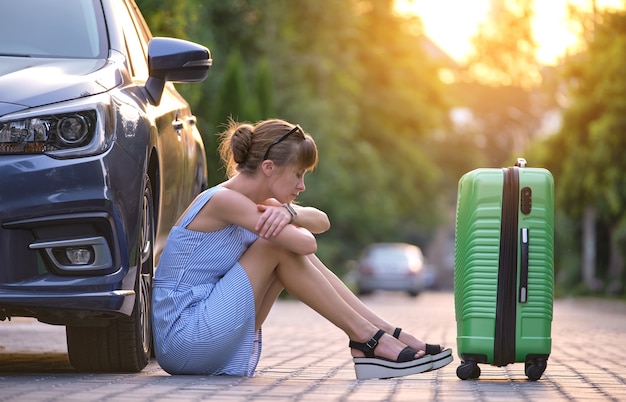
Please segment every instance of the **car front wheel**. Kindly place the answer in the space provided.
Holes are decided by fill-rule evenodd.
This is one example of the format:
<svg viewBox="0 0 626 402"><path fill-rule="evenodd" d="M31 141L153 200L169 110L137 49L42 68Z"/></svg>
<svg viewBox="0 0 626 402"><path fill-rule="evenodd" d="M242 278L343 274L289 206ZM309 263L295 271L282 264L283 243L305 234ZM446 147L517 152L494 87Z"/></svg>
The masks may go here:
<svg viewBox="0 0 626 402"><path fill-rule="evenodd" d="M151 307L153 264L154 228L153 199L150 181L146 176L143 198L141 232L138 241L138 275L135 286L135 304L131 316L112 320L107 327L70 326L66 328L67 345L70 362L74 368L80 371L101 372L136 372L142 370L147 364L151 356L152 342Z"/></svg>

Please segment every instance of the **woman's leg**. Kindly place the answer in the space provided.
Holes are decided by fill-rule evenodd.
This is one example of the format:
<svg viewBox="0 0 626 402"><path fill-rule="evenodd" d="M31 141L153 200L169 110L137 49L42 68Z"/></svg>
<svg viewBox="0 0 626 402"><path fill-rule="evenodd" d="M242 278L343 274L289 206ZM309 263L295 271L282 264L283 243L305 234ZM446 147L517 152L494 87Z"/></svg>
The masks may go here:
<svg viewBox="0 0 626 402"><path fill-rule="evenodd" d="M254 292L257 309L260 318L269 311L268 303L273 303L277 296L279 287L276 281L282 285L289 293L309 306L345 332L352 341L363 342L369 340L376 332L378 328L355 310L337 291L331 283L313 263L308 257L295 254L275 245L265 239L258 239L244 254L239 261L248 276ZM380 339L376 352L377 356L395 360L406 345L392 337L386 334ZM352 349L353 356L363 356L362 352ZM419 352L416 357L422 356L424 352Z"/></svg>
<svg viewBox="0 0 626 402"><path fill-rule="evenodd" d="M284 287L277 277L273 277L275 278L268 283L267 289L264 295L259 295L259 302L257 302L256 313L256 329L260 328L262 324L266 319L273 305L280 294Z"/></svg>
<svg viewBox="0 0 626 402"><path fill-rule="evenodd" d="M309 259L315 265L331 284L342 298L356 311L375 326L390 334L394 333L395 327L378 315L367 306L330 270L320 261L318 257L310 254ZM407 332L402 330L399 338L403 343L417 350L425 350L425 344Z"/></svg>

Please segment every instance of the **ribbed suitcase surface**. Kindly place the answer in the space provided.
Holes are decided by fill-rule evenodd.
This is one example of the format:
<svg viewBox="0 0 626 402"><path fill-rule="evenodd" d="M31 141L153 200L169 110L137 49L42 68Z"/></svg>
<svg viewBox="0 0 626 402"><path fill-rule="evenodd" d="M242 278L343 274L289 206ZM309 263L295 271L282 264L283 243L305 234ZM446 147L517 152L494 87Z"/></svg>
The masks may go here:
<svg viewBox="0 0 626 402"><path fill-rule="evenodd" d="M517 362L525 362L525 373L531 381L540 378L546 366L551 347L551 331L553 296L553 200L554 186L552 175L545 169L512 167L503 169L477 169L466 174L459 180L455 241L455 305L457 324L457 350L462 362L456 372L460 379L479 378L478 362L501 366Z"/></svg>

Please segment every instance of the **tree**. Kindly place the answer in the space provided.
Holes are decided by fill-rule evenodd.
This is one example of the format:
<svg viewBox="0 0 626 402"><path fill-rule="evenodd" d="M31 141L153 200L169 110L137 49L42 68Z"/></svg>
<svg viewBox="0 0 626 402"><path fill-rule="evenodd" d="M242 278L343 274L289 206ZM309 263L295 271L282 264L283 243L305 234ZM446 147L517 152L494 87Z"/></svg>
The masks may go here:
<svg viewBox="0 0 626 402"><path fill-rule="evenodd" d="M321 256L333 266L355 256L358 249L371 242L385 240L403 240L422 243L427 241L439 217L440 168L433 162L430 138L446 120L446 106L435 67L430 63L420 47L421 33L417 21L394 15L392 0L299 0L296 8L289 0L268 1L264 0L182 0L174 6L162 5L166 10L177 11L176 7L192 12L199 23L187 27L188 39L206 44L211 50L214 62L208 79L194 89L191 97L206 144L210 163L216 164L215 134L221 130L220 124L229 114L250 120L268 117L279 117L299 124L316 139L321 157L318 169L307 177L307 187L314 190L305 192L300 196L302 203L318 206L332 217L333 230L319 237ZM218 182L222 172L210 164L210 183ZM238 61L231 60L232 54L238 54Z"/></svg>
<svg viewBox="0 0 626 402"><path fill-rule="evenodd" d="M432 161L426 140L440 125L445 117L445 107L437 74L420 47L421 32L415 29L415 22L393 14L393 2L388 0L360 1L309 0L299 2L297 7L289 7L290 2L280 1L265 5L259 18L260 48L272 67L276 109L282 117L298 122L315 137L322 158L318 169L307 178L308 187L316 190L301 194L302 202L318 206L329 213L333 220L333 230L323 236L324 250L331 249L338 259L355 255L353 250L373 241L407 239L424 242L437 221L438 213L439 168Z"/></svg>
<svg viewBox="0 0 626 402"><path fill-rule="evenodd" d="M557 177L557 206L573 219L581 219L587 211L595 211L599 236L606 232L608 242L597 241L598 260L601 270L597 274L605 277L608 283L607 292L623 292L624 272L624 252L626 244L626 180L623 174L626 167L623 151L626 146L626 76L622 61L626 58L626 12L607 12L599 13L594 36L590 40L586 52L577 55L568 62L565 78L569 86L569 106L565 111L562 129L551 143L554 148L549 164Z"/></svg>
<svg viewBox="0 0 626 402"><path fill-rule="evenodd" d="M271 67L267 59L268 58L261 58L255 65L255 75L254 77L255 81L254 90L256 98L258 102L258 109L259 119L266 119L276 116L275 96L272 84L272 74Z"/></svg>

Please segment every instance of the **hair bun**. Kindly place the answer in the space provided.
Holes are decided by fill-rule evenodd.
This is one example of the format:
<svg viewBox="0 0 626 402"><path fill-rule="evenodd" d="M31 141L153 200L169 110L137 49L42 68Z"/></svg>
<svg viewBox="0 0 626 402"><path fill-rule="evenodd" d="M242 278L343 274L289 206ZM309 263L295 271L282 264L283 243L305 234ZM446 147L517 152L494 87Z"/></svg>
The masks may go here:
<svg viewBox="0 0 626 402"><path fill-rule="evenodd" d="M231 147L233 154L234 161L239 164L245 163L248 157L252 143L252 136L254 127L249 124L241 124L234 129L231 139Z"/></svg>

